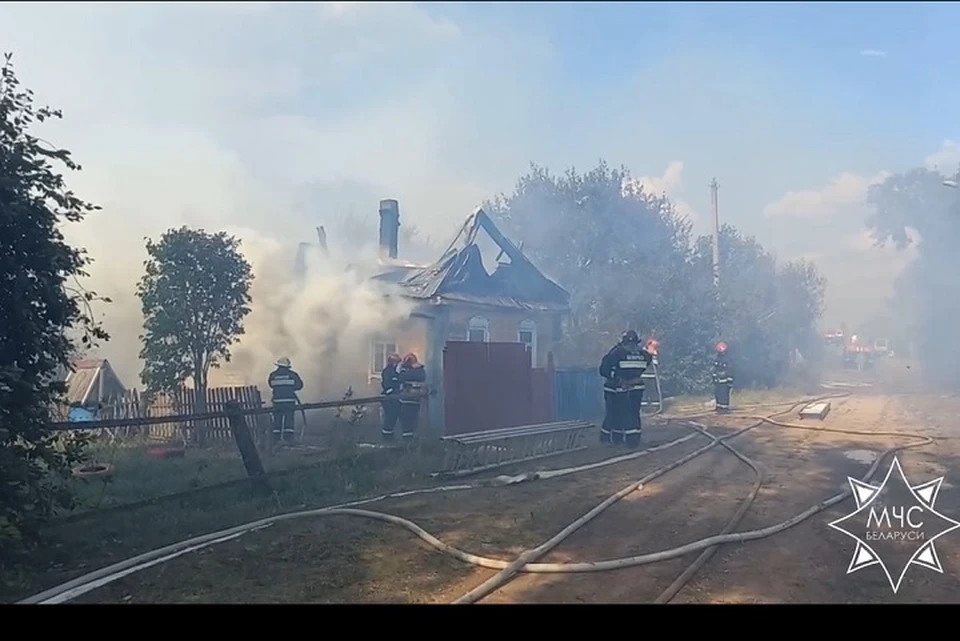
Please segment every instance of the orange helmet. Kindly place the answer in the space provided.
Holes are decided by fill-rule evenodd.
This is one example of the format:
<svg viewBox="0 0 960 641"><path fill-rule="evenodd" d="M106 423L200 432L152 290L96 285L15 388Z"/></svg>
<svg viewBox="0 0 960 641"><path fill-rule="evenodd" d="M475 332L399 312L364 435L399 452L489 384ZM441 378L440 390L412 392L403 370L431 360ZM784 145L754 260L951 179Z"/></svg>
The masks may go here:
<svg viewBox="0 0 960 641"><path fill-rule="evenodd" d="M727 344L723 341L721 341L716 344L716 348L715 348L718 353L724 353L727 349Z"/></svg>
<svg viewBox="0 0 960 641"><path fill-rule="evenodd" d="M412 366L417 364L418 362L417 356L411 352L404 356L402 361L403 365L408 366Z"/></svg>
<svg viewBox="0 0 960 641"><path fill-rule="evenodd" d="M387 357L387 364L391 364L395 365L401 363L401 358L399 354L393 353Z"/></svg>

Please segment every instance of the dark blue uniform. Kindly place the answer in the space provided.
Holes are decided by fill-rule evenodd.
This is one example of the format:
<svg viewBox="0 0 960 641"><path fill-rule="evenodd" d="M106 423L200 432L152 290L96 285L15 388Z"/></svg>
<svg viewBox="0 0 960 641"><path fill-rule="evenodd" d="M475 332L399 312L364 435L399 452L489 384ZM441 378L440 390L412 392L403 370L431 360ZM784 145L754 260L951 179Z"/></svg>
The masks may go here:
<svg viewBox="0 0 960 641"><path fill-rule="evenodd" d="M604 379L603 387L605 404L605 415L601 430L601 442L614 444L625 443L632 448L639 445L641 433L641 410L645 384L642 376L653 360L653 355L640 346L635 333L628 333L633 335L612 348L602 360L598 371Z"/></svg>
<svg viewBox="0 0 960 641"><path fill-rule="evenodd" d="M300 376L289 367L278 366L268 377L268 384L272 391L273 421L273 431L274 440L292 441L295 433L294 424L294 416L298 401L297 394L303 387L303 382Z"/></svg>
<svg viewBox="0 0 960 641"><path fill-rule="evenodd" d="M399 421L401 426L403 438L413 438L418 424L421 400L426 392L425 380L426 382L425 370L422 364L417 363L410 366L403 364L397 369L397 373L401 387L400 396Z"/></svg>
<svg viewBox="0 0 960 641"><path fill-rule="evenodd" d="M393 441L395 426L399 419L401 406L399 398L401 387L400 378L398 372L398 365L389 362L381 372L381 393L391 399L382 401L383 419L381 434L384 441Z"/></svg>
<svg viewBox="0 0 960 641"><path fill-rule="evenodd" d="M725 355L718 353L715 359L712 370L712 380L714 385L716 409L717 412L722 413L729 411L730 405L732 385L734 380L727 363Z"/></svg>

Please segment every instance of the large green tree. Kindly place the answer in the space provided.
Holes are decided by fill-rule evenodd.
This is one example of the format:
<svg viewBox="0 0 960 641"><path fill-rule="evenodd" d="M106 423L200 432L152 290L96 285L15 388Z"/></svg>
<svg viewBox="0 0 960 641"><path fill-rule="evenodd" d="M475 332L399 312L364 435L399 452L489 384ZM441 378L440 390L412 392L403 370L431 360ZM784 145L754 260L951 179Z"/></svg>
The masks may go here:
<svg viewBox="0 0 960 641"><path fill-rule="evenodd" d="M703 389L708 382L714 341L718 338L716 321L742 367L741 383L770 386L782 380L793 348L809 354L811 339L822 304L823 282L812 265L801 263L780 264L754 240L726 225L721 234L723 306L718 307L713 287L710 238L692 239L690 222L679 215L667 196L648 193L632 179L627 169L613 169L601 161L597 167L581 175L572 169L559 177L535 165L518 182L513 194L500 196L484 206L522 246L533 262L570 291L572 309L560 355L562 362L593 365L626 327L661 340L661 375L667 393L681 393Z"/></svg>
<svg viewBox="0 0 960 641"><path fill-rule="evenodd" d="M917 256L900 275L895 287L893 311L888 331L903 336L916 347L916 354L923 362L925 371L934 381L951 385L960 384L960 369L957 364L960 353L960 333L955 329L960 315L960 260L957 256L957 248L960 244L960 190L955 185L960 179L960 170L952 178L952 184L940 171L919 168L891 176L881 183L870 187L868 199L873 209L866 222L878 243L891 243L902 250L918 239Z"/></svg>
<svg viewBox="0 0 960 641"><path fill-rule="evenodd" d="M709 343L711 338L709 281L694 277L690 246L690 226L665 196L649 194L631 180L627 169L613 169L601 161L596 168L580 175L573 169L558 177L546 169L532 164L530 172L519 179L513 195L502 195L484 206L504 227L510 236L524 243L523 249L533 262L570 291L572 309L560 354L565 363L593 364L628 326L661 340L663 370L673 391L685 391L700 384L706 364L705 350L690 347Z"/></svg>
<svg viewBox="0 0 960 641"><path fill-rule="evenodd" d="M15 544L35 542L36 526L58 508L69 506L72 498L58 478L68 474L72 465L80 459L83 439L50 432L48 425L53 407L61 400L62 384L56 383L58 373L66 369L79 344L86 347L108 337L93 320L89 304L97 296L81 288L78 282L90 260L82 250L68 245L59 229L63 223L80 221L97 207L80 199L68 187L60 169L81 170L68 151L51 145L31 132L39 123L62 116L61 111L35 106L33 92L21 86L7 53L0 74L0 559L8 560Z"/></svg>
<svg viewBox="0 0 960 641"><path fill-rule="evenodd" d="M239 239L222 232L211 234L204 231L183 227L166 231L158 241L147 240L148 259L145 263L145 273L138 285L137 293L141 303L144 320L143 346L140 355L144 362L141 378L149 391L171 391L191 378L196 394L197 411L205 410L205 395L209 370L230 359L230 348L244 332L243 319L250 311L251 298L249 292L253 277L251 266L241 252Z"/></svg>
<svg viewBox="0 0 960 641"><path fill-rule="evenodd" d="M781 263L753 237L744 235L733 226L725 225L720 229L721 299L719 314L720 336L732 346L730 356L739 384L747 386L770 387L782 382L789 368L793 352L798 349L806 360L816 362L819 356L819 340L816 330L816 324L822 312L825 282L813 264L803 261ZM695 255L696 274L708 274L712 264L712 242L710 237L700 237L697 242Z"/></svg>

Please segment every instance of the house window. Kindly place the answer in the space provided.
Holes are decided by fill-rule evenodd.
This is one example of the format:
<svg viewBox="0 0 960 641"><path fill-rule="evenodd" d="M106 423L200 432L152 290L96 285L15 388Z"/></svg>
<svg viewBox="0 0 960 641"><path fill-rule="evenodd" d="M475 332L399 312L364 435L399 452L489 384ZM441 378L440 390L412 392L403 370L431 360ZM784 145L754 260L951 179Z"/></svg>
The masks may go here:
<svg viewBox="0 0 960 641"><path fill-rule="evenodd" d="M480 316L476 316L469 319L467 338L468 342L489 342L489 320Z"/></svg>
<svg viewBox="0 0 960 641"><path fill-rule="evenodd" d="M373 341L371 344L370 375L378 378L386 363L387 357L393 353L398 353L396 341Z"/></svg>
<svg viewBox="0 0 960 641"><path fill-rule="evenodd" d="M526 346L527 350L530 354L532 368L537 366L537 329L534 321L527 319L520 323L518 329L518 341Z"/></svg>

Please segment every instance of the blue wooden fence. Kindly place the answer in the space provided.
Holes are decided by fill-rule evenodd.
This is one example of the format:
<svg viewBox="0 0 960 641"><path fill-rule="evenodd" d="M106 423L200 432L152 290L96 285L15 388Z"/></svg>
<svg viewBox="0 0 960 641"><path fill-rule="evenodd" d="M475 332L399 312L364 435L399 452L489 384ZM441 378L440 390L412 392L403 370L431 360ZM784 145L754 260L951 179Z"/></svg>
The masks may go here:
<svg viewBox="0 0 960 641"><path fill-rule="evenodd" d="M583 419L584 420L595 419L603 415L603 402L601 381L596 368L568 368L555 370L555 383L556 421Z"/></svg>

